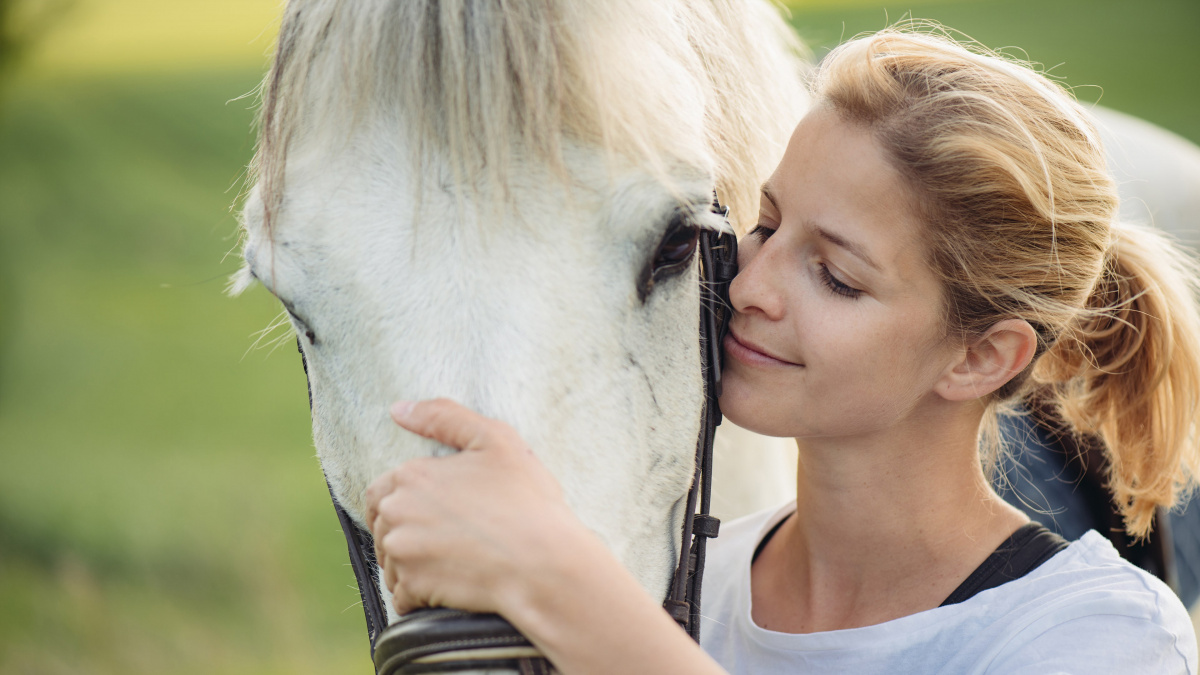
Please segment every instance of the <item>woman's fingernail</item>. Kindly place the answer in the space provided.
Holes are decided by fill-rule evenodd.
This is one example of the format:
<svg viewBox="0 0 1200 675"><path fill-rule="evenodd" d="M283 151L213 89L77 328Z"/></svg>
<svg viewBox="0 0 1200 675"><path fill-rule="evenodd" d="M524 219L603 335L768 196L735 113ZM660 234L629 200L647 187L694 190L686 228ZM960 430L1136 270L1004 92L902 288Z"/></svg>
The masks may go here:
<svg viewBox="0 0 1200 675"><path fill-rule="evenodd" d="M390 411L392 418L398 421L401 421L407 418L415 404L413 401L397 401L391 406Z"/></svg>

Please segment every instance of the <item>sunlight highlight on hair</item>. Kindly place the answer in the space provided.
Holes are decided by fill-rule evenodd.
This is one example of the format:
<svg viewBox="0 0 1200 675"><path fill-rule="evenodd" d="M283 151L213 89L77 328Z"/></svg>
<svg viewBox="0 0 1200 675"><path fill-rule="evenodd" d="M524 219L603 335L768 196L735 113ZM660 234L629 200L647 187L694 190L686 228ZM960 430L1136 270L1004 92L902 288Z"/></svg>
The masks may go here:
<svg viewBox="0 0 1200 675"><path fill-rule="evenodd" d="M730 206L740 232L757 214L757 186L772 170L806 103L792 88L772 86L780 78L802 78L805 67L799 42L770 5L726 0L618 0L602 3L573 0L505 0L502 11L486 0L416 0L400 3L383 1L293 0L286 10L273 68L264 82L260 142L253 173L263 190L263 208L269 230L281 207L288 151L297 138L333 149L370 125L404 126L409 144L405 159L420 168L446 166L457 194L501 202L510 198L509 182L519 162L537 162L568 185L571 180L563 151L573 145L601 150L614 168L633 164L671 187L671 174L679 164L710 173L723 202ZM762 45L790 45L791 55Z"/></svg>

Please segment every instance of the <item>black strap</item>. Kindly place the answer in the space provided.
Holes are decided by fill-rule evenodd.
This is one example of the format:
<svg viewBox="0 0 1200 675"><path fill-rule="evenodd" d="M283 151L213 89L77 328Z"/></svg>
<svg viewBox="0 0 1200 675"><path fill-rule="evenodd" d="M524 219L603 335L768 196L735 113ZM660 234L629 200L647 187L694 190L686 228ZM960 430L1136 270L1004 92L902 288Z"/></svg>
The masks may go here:
<svg viewBox="0 0 1200 675"><path fill-rule="evenodd" d="M1030 522L1017 530L1000 546L953 591L940 606L946 606L960 603L984 591L1024 576L1038 567L1070 544L1063 538L1035 522ZM768 543L790 516L790 514L771 527L756 547L752 556L753 565Z"/></svg>
<svg viewBox="0 0 1200 675"><path fill-rule="evenodd" d="M1017 530L952 592L940 606L946 606L960 603L982 592L1024 576L1070 545L1063 538L1035 522L1030 522Z"/></svg>
<svg viewBox="0 0 1200 675"><path fill-rule="evenodd" d="M434 608L414 611L401 617L387 629L385 639L380 640L373 657L377 672L392 675L405 675L429 672L456 672L466 670L510 669L522 673L550 673L550 664L508 621L495 614L480 614L445 608ZM429 657L443 657L433 662L423 661Z"/></svg>
<svg viewBox="0 0 1200 675"><path fill-rule="evenodd" d="M716 428L722 421L718 400L721 393L721 362L723 341L727 332L730 313L729 286L737 270L737 239L732 233L707 230L700 232L699 242L702 297L700 317L700 348L705 370L705 401L702 413L701 428L696 447L694 476L686 501L679 560L663 606L676 622L696 641L700 640L700 608L707 539L717 537L720 521L709 514L711 505L712 451ZM728 210L719 203L714 192L712 209L728 221Z"/></svg>
<svg viewBox="0 0 1200 675"><path fill-rule="evenodd" d="M790 514L782 519L772 527L766 534L756 547L752 555L752 564L757 561L758 558L768 543L775 535L781 527L791 516Z"/></svg>
<svg viewBox="0 0 1200 675"><path fill-rule="evenodd" d="M375 579L377 565L374 549L373 539L370 533L358 527L337 500L330 487L330 494L346 541L351 566L356 578L367 626L370 648L373 657L378 638L387 625L387 616L379 587Z"/></svg>
<svg viewBox="0 0 1200 675"><path fill-rule="evenodd" d="M377 638L387 626L387 616L379 587L375 580L376 560L372 535L356 524L338 501L326 477L326 482L337 517L347 543L348 554L358 587L367 626L370 649L373 657ZM313 401L312 388L304 352L299 337L297 337L297 349L300 355L308 392L308 400L311 414Z"/></svg>

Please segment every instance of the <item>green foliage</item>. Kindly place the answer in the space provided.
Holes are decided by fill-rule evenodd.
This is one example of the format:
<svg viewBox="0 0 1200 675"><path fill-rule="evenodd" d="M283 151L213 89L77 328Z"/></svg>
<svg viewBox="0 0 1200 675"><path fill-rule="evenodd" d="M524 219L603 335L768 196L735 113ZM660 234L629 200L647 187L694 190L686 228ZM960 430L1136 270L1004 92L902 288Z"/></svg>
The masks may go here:
<svg viewBox="0 0 1200 675"><path fill-rule="evenodd" d="M74 0L0 0L0 78L6 76L12 69L23 52L52 25L67 10L72 6Z"/></svg>
<svg viewBox="0 0 1200 675"><path fill-rule="evenodd" d="M15 0L0 0L0 71L6 69L13 59L15 47L14 35L12 35L12 24Z"/></svg>
<svg viewBox="0 0 1200 675"><path fill-rule="evenodd" d="M1012 54L1043 64L1047 71L1071 84L1080 100L1091 101L1147 119L1200 144L1200 86L1200 49L1195 48L1200 26L1200 3L1195 0L1156 0L1145 2L1122 0L1003 0L884 2L868 7L824 7L806 10L802 2L792 9L792 23L819 57L838 42L865 31L877 30L906 16L936 20L992 48L1009 47Z"/></svg>

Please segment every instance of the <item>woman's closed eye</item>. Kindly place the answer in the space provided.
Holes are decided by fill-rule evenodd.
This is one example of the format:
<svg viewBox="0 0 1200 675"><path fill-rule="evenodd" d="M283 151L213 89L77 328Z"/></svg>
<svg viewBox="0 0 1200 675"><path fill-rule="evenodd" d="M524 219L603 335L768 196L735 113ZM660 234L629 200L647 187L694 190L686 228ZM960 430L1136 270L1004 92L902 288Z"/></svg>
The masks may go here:
<svg viewBox="0 0 1200 675"><path fill-rule="evenodd" d="M818 272L825 287L832 293L855 300L864 292L845 283L836 278L824 263L818 263ZM771 237L775 233L776 228L766 224L760 223L746 236L755 237L761 242Z"/></svg>
<svg viewBox="0 0 1200 675"><path fill-rule="evenodd" d="M757 238L761 241L764 241L770 237L775 232L775 228L759 223L754 229L750 231L748 235Z"/></svg>
<svg viewBox="0 0 1200 675"><path fill-rule="evenodd" d="M852 287L842 282L835 277L824 263L818 263L819 273L823 283L832 293L849 298L854 299L858 298L864 291Z"/></svg>

